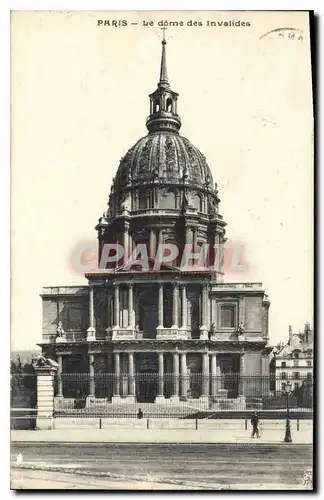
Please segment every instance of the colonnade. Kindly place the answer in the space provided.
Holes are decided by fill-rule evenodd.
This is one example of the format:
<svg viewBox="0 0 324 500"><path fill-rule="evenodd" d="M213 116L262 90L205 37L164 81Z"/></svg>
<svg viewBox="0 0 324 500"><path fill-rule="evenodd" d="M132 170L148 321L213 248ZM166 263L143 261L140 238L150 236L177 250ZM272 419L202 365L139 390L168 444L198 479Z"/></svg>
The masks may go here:
<svg viewBox="0 0 324 500"><path fill-rule="evenodd" d="M107 312L108 310L108 330L112 328L117 329L121 327L119 322L120 306L120 289L127 287L128 293L128 323L127 328L135 329L134 285L131 283L115 283L112 288L108 288ZM185 283L172 282L172 324L171 328L187 328L187 323L188 309L187 286ZM203 283L201 286L200 296L201 300L200 322L201 328L208 328L210 323L209 310L208 287L208 283ZM170 283L165 282L160 282L158 285L158 302L157 306L158 316L158 328L165 328L164 321L164 287ZM89 286L89 330L94 336L95 330L94 286ZM180 324L179 323L179 306L181 307Z"/></svg>
<svg viewBox="0 0 324 500"><path fill-rule="evenodd" d="M123 246L124 251L122 260L124 265L133 253L135 248L136 242L134 236L130 230L129 222L125 220L123 232L118 235L117 243ZM155 228L149 227L147 230L147 247L148 255L152 260L156 255L158 246L165 242L165 236L163 228ZM199 239L198 225L187 225L185 229L185 244L187 248L189 247L194 252L198 249L198 245L203 242ZM217 248L220 242L220 237L219 233L215 232L211 245ZM115 263L117 268L120 264L120 260Z"/></svg>
<svg viewBox="0 0 324 500"><path fill-rule="evenodd" d="M126 352L114 352L114 379L113 396L116 397L126 396L136 398L136 383L135 360L136 352L132 351ZM217 352L206 351L201 353L202 358L201 383L201 398L207 398L210 396L215 397L220 388L220 377L221 373L219 364L217 362ZM187 352L172 352L172 390L171 399L177 400L179 397L186 398L190 387L190 382L187 367ZM165 355L170 354L166 351L157 351L157 375L156 379L157 383L157 400L164 398L165 390ZM95 354L88 354L89 366L89 396L95 397ZM61 375L62 371L62 355L58 355L58 397L63 395ZM125 354L128 359L128 370L127 374L121 371L121 354ZM244 375L244 354L240 354L240 374ZM238 392L243 395L242 381ZM121 386L122 384L123 390L121 395ZM126 383L121 384L121 381L125 382L126 376Z"/></svg>

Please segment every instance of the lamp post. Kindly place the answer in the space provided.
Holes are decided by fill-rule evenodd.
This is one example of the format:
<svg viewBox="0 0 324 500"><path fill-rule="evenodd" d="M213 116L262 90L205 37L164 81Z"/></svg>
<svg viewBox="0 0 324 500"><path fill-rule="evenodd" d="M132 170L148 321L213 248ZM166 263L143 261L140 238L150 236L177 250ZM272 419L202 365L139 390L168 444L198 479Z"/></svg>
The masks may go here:
<svg viewBox="0 0 324 500"><path fill-rule="evenodd" d="M291 388L292 386L291 382L288 381L285 386L286 399L287 409L287 415L286 420L285 433L284 442L290 443L292 442L291 433L290 423L289 412L289 396L291 392Z"/></svg>

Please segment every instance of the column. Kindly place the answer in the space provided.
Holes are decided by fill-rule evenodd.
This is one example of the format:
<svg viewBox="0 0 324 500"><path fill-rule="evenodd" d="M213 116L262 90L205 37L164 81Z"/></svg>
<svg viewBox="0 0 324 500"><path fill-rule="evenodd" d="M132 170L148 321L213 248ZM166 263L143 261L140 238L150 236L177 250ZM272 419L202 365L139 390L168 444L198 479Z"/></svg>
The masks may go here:
<svg viewBox="0 0 324 500"><path fill-rule="evenodd" d="M63 362L62 355L57 355L57 360L58 366L57 373L58 381L58 385L57 390L58 388L57 396L62 397L63 395L63 391L62 374Z"/></svg>
<svg viewBox="0 0 324 500"><path fill-rule="evenodd" d="M197 251L198 245L197 247L198 239L198 228L196 227L194 228L193 229L193 252L196 253Z"/></svg>
<svg viewBox="0 0 324 500"><path fill-rule="evenodd" d="M209 287L210 286L206 285L205 294L205 326L207 327L207 331L211 330L210 329L211 324L210 317L210 308L209 291Z"/></svg>
<svg viewBox="0 0 324 500"><path fill-rule="evenodd" d="M128 358L127 353L120 353L120 367L121 375L120 373L121 385L121 397L127 397L128 395L129 384L128 367Z"/></svg>
<svg viewBox="0 0 324 500"><path fill-rule="evenodd" d="M218 383L217 386L217 390L224 390L225 388L225 376L223 371L223 374L221 368L220 363L220 361L216 368L217 374L217 379Z"/></svg>
<svg viewBox="0 0 324 500"><path fill-rule="evenodd" d="M108 288L107 306L107 311L108 321L108 325L107 323L108 328L111 328L112 324L112 319L111 317L113 312L111 306L111 290L112 289Z"/></svg>
<svg viewBox="0 0 324 500"><path fill-rule="evenodd" d="M89 378L90 376L89 385L89 397L95 397L95 379L94 360L94 356L93 354L89 354Z"/></svg>
<svg viewBox="0 0 324 500"><path fill-rule="evenodd" d="M119 265L119 260L120 262L118 251L115 257L116 259L116 260L114 264L116 269L117 268L118 268L120 264ZM119 236L116 240L116 243L118 249L118 245L120 244L120 240Z"/></svg>
<svg viewBox="0 0 324 500"><path fill-rule="evenodd" d="M241 354L240 357L240 368L239 366L240 371L239 378L240 378L239 389L239 396L243 396L244 394L244 379L245 367L245 363L244 354Z"/></svg>
<svg viewBox="0 0 324 500"><path fill-rule="evenodd" d="M187 327L187 300L186 289L186 285L183 285L181 290L182 294L182 298L181 302L182 308L182 317L181 324L182 328L186 329Z"/></svg>
<svg viewBox="0 0 324 500"><path fill-rule="evenodd" d="M129 256L131 257L133 253L133 237L131 233L129 233L129 247L128 245Z"/></svg>
<svg viewBox="0 0 324 500"><path fill-rule="evenodd" d="M207 324L207 320L206 316L207 310L207 295L208 291L207 288L207 284L203 284L202 286L201 295L201 322L200 331L201 331L200 335L200 339L208 339Z"/></svg>
<svg viewBox="0 0 324 500"><path fill-rule="evenodd" d="M185 398L187 397L188 384L187 375L187 370L186 353L181 353L181 396Z"/></svg>
<svg viewBox="0 0 324 500"><path fill-rule="evenodd" d="M127 260L128 262L129 254L129 225L127 224L124 229L123 242L124 251L123 258L123 263L126 264Z"/></svg>
<svg viewBox="0 0 324 500"><path fill-rule="evenodd" d="M219 237L218 233L215 233L213 237L214 243L213 260L212 265L214 265L217 271L220 271L221 269L221 257L222 251L219 244Z"/></svg>
<svg viewBox="0 0 324 500"><path fill-rule="evenodd" d="M133 316L134 318L133 311L134 306L133 301L133 286L134 285L130 284L128 286L128 326L129 328L134 329L134 323Z"/></svg>
<svg viewBox="0 0 324 500"><path fill-rule="evenodd" d="M174 400L178 400L179 398L179 354L174 352L173 357L173 392L172 399Z"/></svg>
<svg viewBox="0 0 324 500"><path fill-rule="evenodd" d="M206 352L202 354L202 398L203 396L205 398L209 396L209 359L208 352Z"/></svg>
<svg viewBox="0 0 324 500"><path fill-rule="evenodd" d="M192 251L192 231L190 227L186 226L185 231L185 241L186 245L191 245L190 249L188 246L189 251Z"/></svg>
<svg viewBox="0 0 324 500"><path fill-rule="evenodd" d="M120 397L120 355L119 353L115 353L115 360L114 373L115 377L114 392L114 396Z"/></svg>
<svg viewBox="0 0 324 500"><path fill-rule="evenodd" d="M163 311L163 305L164 300L163 285L162 283L159 283L158 302L158 328L162 329L164 324Z"/></svg>
<svg viewBox="0 0 324 500"><path fill-rule="evenodd" d="M152 259L154 259L155 255L155 234L154 229L151 228L149 232L149 257Z"/></svg>
<svg viewBox="0 0 324 500"><path fill-rule="evenodd" d="M118 329L119 327L119 286L116 282L114 285L114 328Z"/></svg>
<svg viewBox="0 0 324 500"><path fill-rule="evenodd" d="M89 327L87 330L87 337L91 338L95 337L95 325L94 306L94 289L92 285L90 285L89 288Z"/></svg>
<svg viewBox="0 0 324 500"><path fill-rule="evenodd" d="M159 231L158 241L159 245L162 245L164 242L164 236L163 231L161 228Z"/></svg>
<svg viewBox="0 0 324 500"><path fill-rule="evenodd" d="M212 397L216 397L217 393L217 354L213 352L211 355L211 378L212 376L211 385L211 391Z"/></svg>
<svg viewBox="0 0 324 500"><path fill-rule="evenodd" d="M109 334L110 334L112 326L112 317L113 313L111 301L112 296L111 292L111 288L109 286L108 290L107 299L107 328L106 330L107 334L107 338L109 338Z"/></svg>
<svg viewBox="0 0 324 500"><path fill-rule="evenodd" d="M173 323L172 327L177 328L178 328L178 312L179 292L179 288L178 283L174 283L173 286L173 318L172 323Z"/></svg>
<svg viewBox="0 0 324 500"><path fill-rule="evenodd" d="M134 354L131 352L129 352L128 355L129 379L129 389L128 393L134 400L135 398L135 381L134 362Z"/></svg>
<svg viewBox="0 0 324 500"><path fill-rule="evenodd" d="M159 351L158 356L158 387L157 398L162 399L160 398L164 399L164 353Z"/></svg>
<svg viewBox="0 0 324 500"><path fill-rule="evenodd" d="M240 324L238 325L243 324L244 327L245 319L245 298L241 296L239 299L239 318L238 322Z"/></svg>

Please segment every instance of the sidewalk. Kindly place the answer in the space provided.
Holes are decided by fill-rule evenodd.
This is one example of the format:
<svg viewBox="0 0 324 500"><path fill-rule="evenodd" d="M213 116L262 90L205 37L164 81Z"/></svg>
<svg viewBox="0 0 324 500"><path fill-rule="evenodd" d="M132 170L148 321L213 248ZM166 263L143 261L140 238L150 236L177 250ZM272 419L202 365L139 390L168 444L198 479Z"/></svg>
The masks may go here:
<svg viewBox="0 0 324 500"><path fill-rule="evenodd" d="M53 442L57 443L61 442L78 443L135 443L188 444L192 443L207 444L211 443L238 444L253 444L257 445L272 444L283 444L289 446L289 443L284 443L284 431L281 429L265 430L259 439L250 437L250 430L202 429L195 430L191 429L115 429L58 429L41 431L25 430L11 430L11 442ZM310 429L291 432L293 444L312 444L312 431Z"/></svg>

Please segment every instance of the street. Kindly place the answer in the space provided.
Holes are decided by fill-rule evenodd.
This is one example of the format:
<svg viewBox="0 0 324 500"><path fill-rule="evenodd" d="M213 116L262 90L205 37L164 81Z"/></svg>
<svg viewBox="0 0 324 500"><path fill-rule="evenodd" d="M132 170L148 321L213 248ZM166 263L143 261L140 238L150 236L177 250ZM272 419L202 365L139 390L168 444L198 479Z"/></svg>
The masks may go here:
<svg viewBox="0 0 324 500"><path fill-rule="evenodd" d="M312 445L284 445L251 443L250 445L224 444L126 444L30 443L12 443L11 453L14 464L14 458L20 452L23 456L23 466L30 469L36 466L43 470L37 481L37 471L16 468L12 468L12 488L83 488L85 484L92 489L169 489L172 483L176 489L193 489L206 488L211 489L229 486L233 489L273 488L287 487L292 489L301 487L305 470L312 465ZM45 469L48 479L45 484Z"/></svg>

